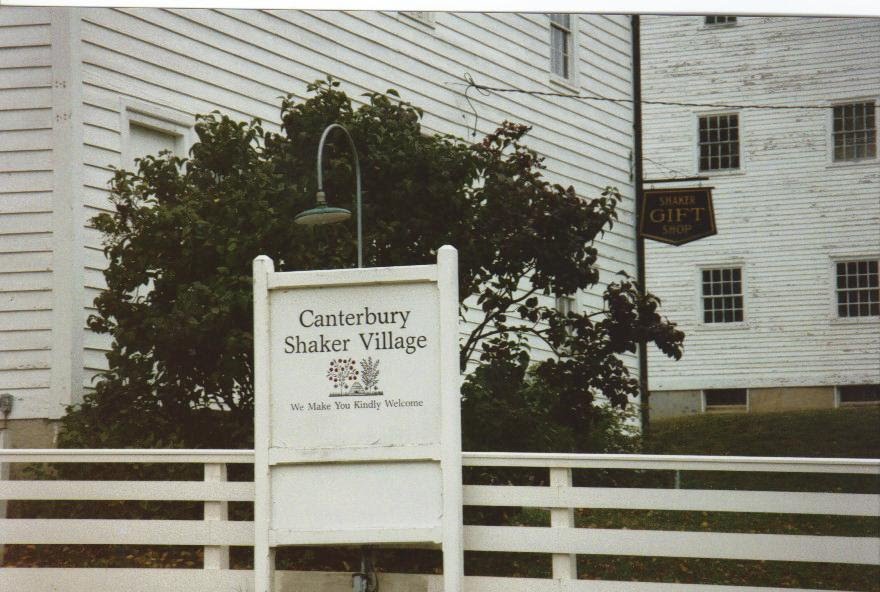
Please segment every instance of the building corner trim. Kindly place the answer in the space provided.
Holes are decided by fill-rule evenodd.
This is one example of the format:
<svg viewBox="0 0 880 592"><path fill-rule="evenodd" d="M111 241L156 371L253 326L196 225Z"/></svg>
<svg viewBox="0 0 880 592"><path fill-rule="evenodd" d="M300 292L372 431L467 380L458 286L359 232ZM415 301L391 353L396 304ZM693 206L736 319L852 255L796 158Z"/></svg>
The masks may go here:
<svg viewBox="0 0 880 592"><path fill-rule="evenodd" d="M52 114L53 164L52 203L52 338L49 419L57 419L63 415L67 406L80 401L83 393L84 273L83 166L83 120L81 50L81 11L74 8L52 8L51 13Z"/></svg>

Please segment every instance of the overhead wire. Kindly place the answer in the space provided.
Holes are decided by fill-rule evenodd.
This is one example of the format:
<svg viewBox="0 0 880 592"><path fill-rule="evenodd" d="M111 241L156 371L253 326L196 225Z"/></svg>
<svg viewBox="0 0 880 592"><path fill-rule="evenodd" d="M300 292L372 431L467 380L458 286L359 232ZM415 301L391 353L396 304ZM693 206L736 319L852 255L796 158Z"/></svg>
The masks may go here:
<svg viewBox="0 0 880 592"><path fill-rule="evenodd" d="M469 93L474 90L483 96L489 96L494 93L522 94L531 96L568 98L583 101L592 101L634 104L636 100L626 97L608 97L596 94L590 95L585 95L578 93L521 89L514 87L495 87L477 83L469 72L465 72L463 76L465 89L464 96L474 115L474 123L471 133L472 137L476 136L479 125L479 113L472 101ZM723 103L709 103L642 99L640 103L644 105L655 105L739 110L750 109L781 110L823 110L833 108L833 105L802 104L745 104ZM685 174L646 157L642 158L670 172L685 176ZM449 83L461 85L463 83Z"/></svg>
<svg viewBox="0 0 880 592"><path fill-rule="evenodd" d="M491 92L502 93L508 93L525 94L533 96L546 96L576 99L586 101L603 101L619 103L635 103L634 99L626 97L607 97L599 95L585 95L578 93L568 93L552 91L529 90L512 87L494 87L476 83L470 73L465 73L464 78L467 85L466 92L472 88L477 90L487 97ZM834 105L802 104L744 104L722 103L708 103L658 100L651 100L641 99L640 104L653 104L657 105L729 109L757 109L780 110L815 109L829 109Z"/></svg>

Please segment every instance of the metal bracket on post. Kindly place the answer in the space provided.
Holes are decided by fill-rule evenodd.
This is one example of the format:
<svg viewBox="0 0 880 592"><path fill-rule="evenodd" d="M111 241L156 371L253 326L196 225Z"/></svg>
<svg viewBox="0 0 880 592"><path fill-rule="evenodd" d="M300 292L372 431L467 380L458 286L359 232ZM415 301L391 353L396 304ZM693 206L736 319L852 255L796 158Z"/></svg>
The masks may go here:
<svg viewBox="0 0 880 592"><path fill-rule="evenodd" d="M357 572L352 575L352 592L378 592L378 577L375 571L374 562L374 550L364 545L361 549L361 563L360 572Z"/></svg>

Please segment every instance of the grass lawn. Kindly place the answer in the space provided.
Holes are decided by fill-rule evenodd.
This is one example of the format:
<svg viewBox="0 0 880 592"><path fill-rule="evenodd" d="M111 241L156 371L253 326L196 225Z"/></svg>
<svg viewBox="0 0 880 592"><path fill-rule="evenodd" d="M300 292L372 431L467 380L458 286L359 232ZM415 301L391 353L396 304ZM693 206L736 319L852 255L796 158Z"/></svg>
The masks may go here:
<svg viewBox="0 0 880 592"><path fill-rule="evenodd" d="M650 433L643 443L643 451L647 453L764 456L838 457L853 458L880 458L880 406L826 410L768 413L707 414L652 422Z"/></svg>
<svg viewBox="0 0 880 592"><path fill-rule="evenodd" d="M643 445L643 452L661 454L682 454L880 458L880 407L865 407L834 410L757 414L703 415L655 422ZM623 580L832 589L880 592L880 568L873 566L782 562L600 556L579 557L579 572L582 578ZM880 537L880 521L876 518L793 515L650 511L581 510L575 516L579 527L795 534ZM697 472L681 472L680 487L699 489L760 489L786 491L833 491L878 493L878 478L828 475ZM655 473L642 475L650 484L663 477ZM666 474L667 484L674 476Z"/></svg>

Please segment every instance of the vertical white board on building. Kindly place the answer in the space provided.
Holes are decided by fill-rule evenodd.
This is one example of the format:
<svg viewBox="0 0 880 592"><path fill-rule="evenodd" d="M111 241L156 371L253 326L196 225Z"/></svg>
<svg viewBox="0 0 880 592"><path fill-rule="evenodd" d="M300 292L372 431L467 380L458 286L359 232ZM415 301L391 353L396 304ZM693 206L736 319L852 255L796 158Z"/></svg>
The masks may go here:
<svg viewBox="0 0 880 592"><path fill-rule="evenodd" d="M353 544L433 544L443 548L446 590L459 590L462 571L461 516L460 406L459 402L457 252L450 246L438 251L438 265L275 273L270 259L261 256L254 261L255 341L255 429L256 537L255 554L256 590L269 592L274 547L288 545Z"/></svg>

